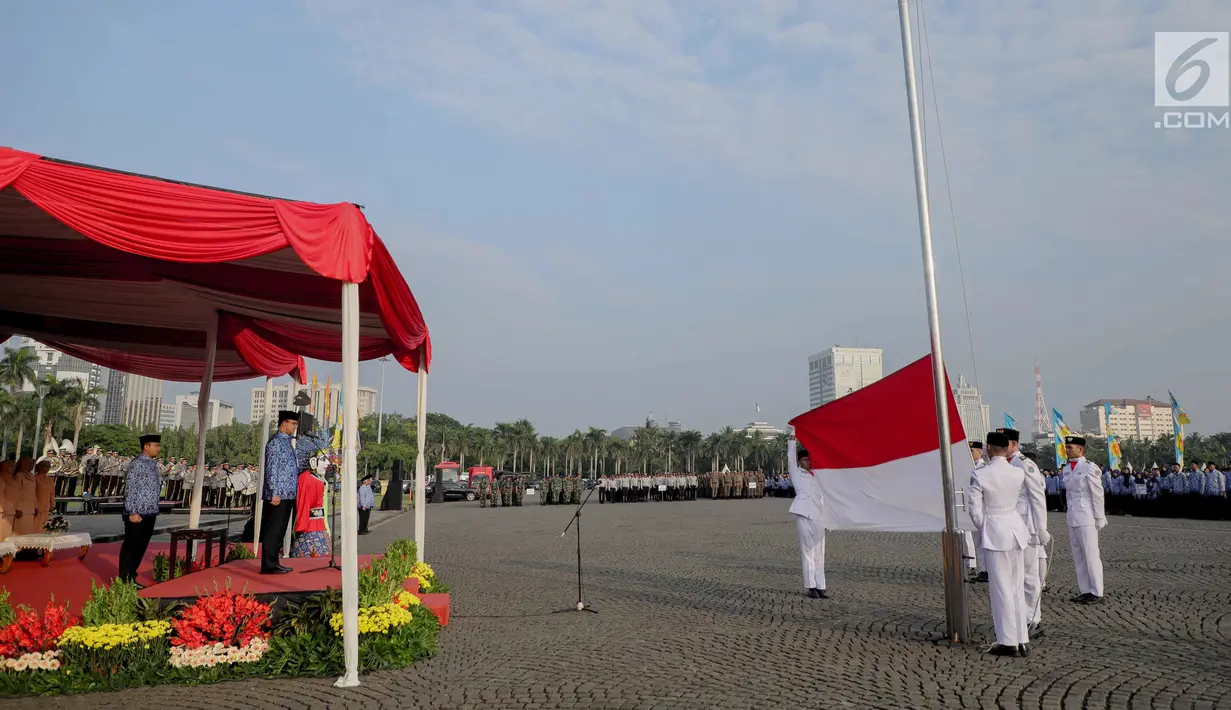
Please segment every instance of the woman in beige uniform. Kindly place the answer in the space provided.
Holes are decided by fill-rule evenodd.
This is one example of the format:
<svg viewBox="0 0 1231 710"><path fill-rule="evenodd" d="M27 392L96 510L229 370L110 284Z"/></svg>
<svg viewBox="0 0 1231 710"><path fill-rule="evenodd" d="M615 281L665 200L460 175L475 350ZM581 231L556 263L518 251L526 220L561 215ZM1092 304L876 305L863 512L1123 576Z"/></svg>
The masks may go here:
<svg viewBox="0 0 1231 710"><path fill-rule="evenodd" d="M37 506L37 496L33 472L35 460L31 457L24 457L18 461L15 475L8 485L17 487L9 495L14 501L17 516L13 525L13 533L19 535L33 534L40 531L36 524Z"/></svg>

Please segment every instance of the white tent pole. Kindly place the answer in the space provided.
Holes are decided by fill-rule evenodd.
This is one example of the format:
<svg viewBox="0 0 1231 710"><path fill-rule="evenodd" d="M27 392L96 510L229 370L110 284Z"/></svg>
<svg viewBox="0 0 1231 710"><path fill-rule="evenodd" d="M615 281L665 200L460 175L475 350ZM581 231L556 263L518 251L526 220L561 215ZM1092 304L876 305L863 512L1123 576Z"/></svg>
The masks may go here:
<svg viewBox="0 0 1231 710"><path fill-rule="evenodd" d="M359 601L357 547L357 468L358 422L357 409L359 342L359 301L358 284L345 282L342 289L342 311L343 333L342 344L343 386L343 464L341 480L341 520L343 612L343 633L345 674L334 683L338 687L354 687L360 684L358 673L359 652L358 629L358 605Z"/></svg>
<svg viewBox="0 0 1231 710"><path fill-rule="evenodd" d="M425 529L425 478L426 474L425 457L427 422L427 373L426 350L421 345L419 352L417 388L417 417L416 421L417 439L417 449L414 496L415 516L415 539L419 561L425 561L424 545Z"/></svg>
<svg viewBox="0 0 1231 710"><path fill-rule="evenodd" d="M218 317L216 312L209 325L207 332L206 359L202 382L200 387L197 406L198 412L198 437L196 465L190 509L189 529L198 529L200 520L203 482L205 477L205 447L207 424L207 413L216 357L218 334Z"/></svg>
<svg viewBox="0 0 1231 710"><path fill-rule="evenodd" d="M252 553L257 554L259 542L261 537L263 489L265 480L265 457L264 453L269 440L270 420L274 415L272 408L272 399L273 377L266 377L264 392L265 410L260 422L262 426L260 438L261 444L259 450L259 483L257 491L253 532Z"/></svg>

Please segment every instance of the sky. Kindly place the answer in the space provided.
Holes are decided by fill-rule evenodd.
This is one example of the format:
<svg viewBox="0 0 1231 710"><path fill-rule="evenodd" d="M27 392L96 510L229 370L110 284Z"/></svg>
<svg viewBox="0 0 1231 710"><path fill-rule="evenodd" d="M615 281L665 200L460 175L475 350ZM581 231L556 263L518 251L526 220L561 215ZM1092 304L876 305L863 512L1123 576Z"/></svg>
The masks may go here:
<svg viewBox="0 0 1231 710"><path fill-rule="evenodd" d="M706 432L760 418L781 425L808 406L807 357L833 345L883 347L888 370L927 354L929 346L897 4L889 0L555 0L95 2L0 2L0 63L6 66L0 144L85 163L300 200L359 203L395 257L422 306L435 344L429 407L478 426L527 417L545 434L637 424L651 414ZM923 87L942 333L949 376L977 379L996 425L1007 411L1028 429L1034 413L1034 362L1041 361L1046 399L1074 422L1092 399L1176 395L1200 432L1231 431L1227 359L1231 207L1226 195L1231 128L1155 129L1154 31L1231 31L1231 5L1222 0L1036 0L1029 3L926 0ZM387 369L385 411L414 411L414 375ZM252 381L215 387L246 418ZM379 364L361 367L362 384L379 386ZM341 366L315 362L321 379Z"/></svg>

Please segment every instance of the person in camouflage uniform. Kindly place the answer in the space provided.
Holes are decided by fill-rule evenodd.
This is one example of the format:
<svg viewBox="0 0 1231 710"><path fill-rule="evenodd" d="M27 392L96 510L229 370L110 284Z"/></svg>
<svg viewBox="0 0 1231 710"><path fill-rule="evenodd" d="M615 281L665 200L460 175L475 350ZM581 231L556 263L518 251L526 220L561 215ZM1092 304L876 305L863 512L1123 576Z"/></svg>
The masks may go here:
<svg viewBox="0 0 1231 710"><path fill-rule="evenodd" d="M498 484L501 504L502 507L509 507L511 504L511 479L506 477L500 479Z"/></svg>
<svg viewBox="0 0 1231 710"><path fill-rule="evenodd" d="M514 481L514 505L520 507L523 503L526 487L525 477L519 476Z"/></svg>
<svg viewBox="0 0 1231 710"><path fill-rule="evenodd" d="M552 504L559 504L562 500L561 496L563 488L563 480L557 475L553 475L550 482L550 495Z"/></svg>
<svg viewBox="0 0 1231 710"><path fill-rule="evenodd" d="M479 481L478 488L478 494L481 508L486 508L491 495L490 478L484 477Z"/></svg>
<svg viewBox="0 0 1231 710"><path fill-rule="evenodd" d="M548 491L550 482L549 478L545 477L540 480L538 493L539 497L540 505L543 506L547 505L549 496Z"/></svg>

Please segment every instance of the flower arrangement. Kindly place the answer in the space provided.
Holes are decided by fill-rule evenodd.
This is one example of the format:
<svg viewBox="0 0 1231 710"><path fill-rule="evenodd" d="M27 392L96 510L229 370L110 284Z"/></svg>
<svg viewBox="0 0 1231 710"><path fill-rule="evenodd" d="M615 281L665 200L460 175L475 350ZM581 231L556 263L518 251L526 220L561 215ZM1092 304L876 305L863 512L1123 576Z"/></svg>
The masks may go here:
<svg viewBox="0 0 1231 710"><path fill-rule="evenodd" d="M268 651L269 643L264 637L256 636L246 643L239 646L226 645L217 643L190 648L183 646L172 646L170 653L170 666L177 668L206 668L225 664L252 663L260 660Z"/></svg>
<svg viewBox="0 0 1231 710"><path fill-rule="evenodd" d="M182 612L179 617L171 622L175 633L171 641L172 646L194 649L218 643L229 646L245 647L256 637L267 637L271 619L271 606L258 601L253 597L237 593L227 587L202 597Z"/></svg>
<svg viewBox="0 0 1231 710"><path fill-rule="evenodd" d="M77 644L89 649L109 650L121 646L140 643L145 644L152 640L161 639L171 632L171 623L166 621L147 621L138 623L106 624L98 626L73 626L66 629L59 637L58 644L62 647L69 644Z"/></svg>
<svg viewBox="0 0 1231 710"><path fill-rule="evenodd" d="M48 518L44 525L44 531L54 534L68 532L70 525L65 516L57 514Z"/></svg>
<svg viewBox="0 0 1231 710"><path fill-rule="evenodd" d="M405 607L395 603L369 607L358 609L358 630L360 634L387 634L390 630L404 625L410 622L413 617L410 611ZM330 625L338 636L343 633L343 614L339 612L334 614L330 620Z"/></svg>
<svg viewBox="0 0 1231 710"><path fill-rule="evenodd" d="M23 606L18 609L14 622L0 629L0 658L19 658L26 654L55 650L57 640L66 629L77 624L77 618L69 614L67 603L56 604L53 598L47 604L41 615L31 607Z"/></svg>
<svg viewBox="0 0 1231 710"><path fill-rule="evenodd" d="M26 653L16 658L8 658L0 659L0 669L7 671L21 672L26 671L54 671L60 669L61 663L58 657L60 651L52 650L53 651Z"/></svg>
<svg viewBox="0 0 1231 710"><path fill-rule="evenodd" d="M399 592L394 603L399 606L405 609L408 609L413 606L420 606L422 603L421 599L409 591L404 590Z"/></svg>
<svg viewBox="0 0 1231 710"><path fill-rule="evenodd" d="M409 576L417 579L419 583L419 591L425 593L444 593L448 592L448 586L442 581L438 580L432 567L425 562L417 561L411 568Z"/></svg>

